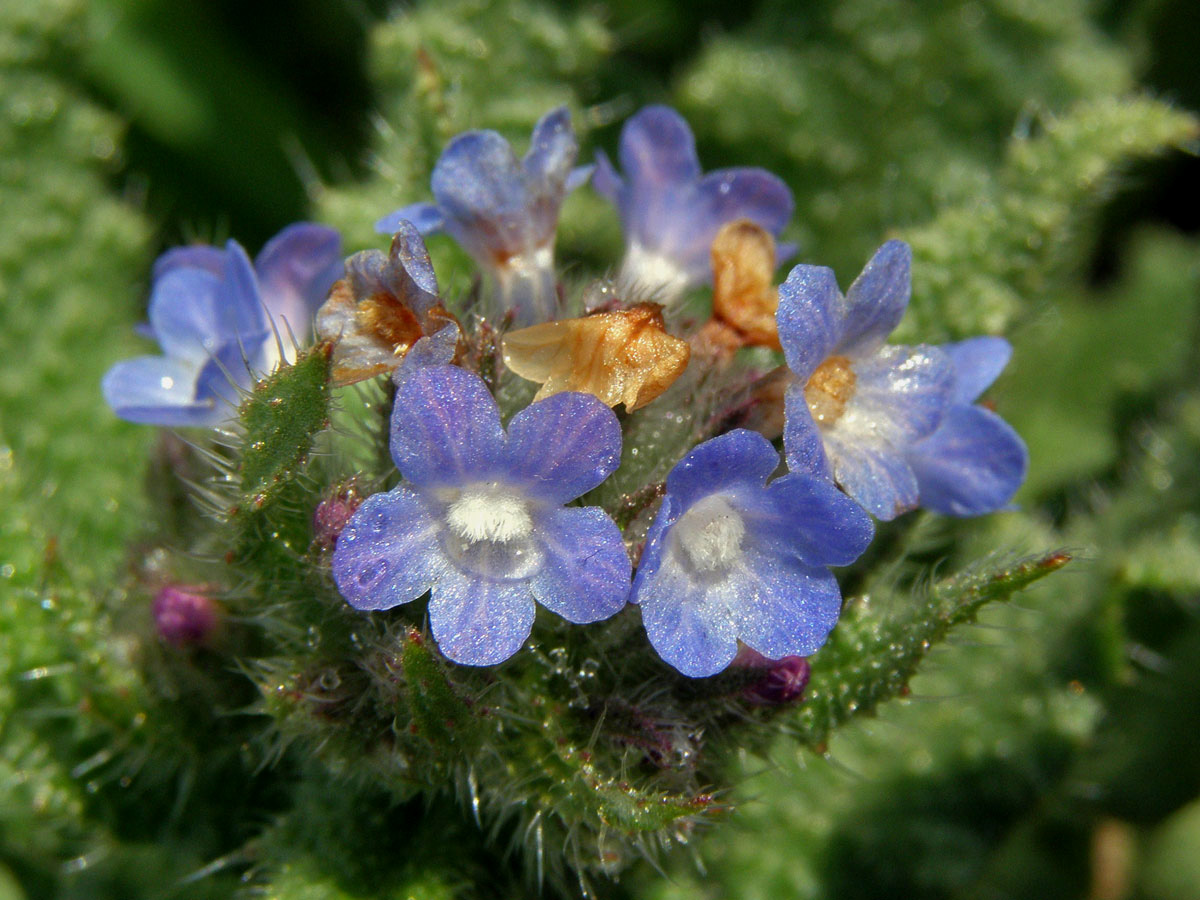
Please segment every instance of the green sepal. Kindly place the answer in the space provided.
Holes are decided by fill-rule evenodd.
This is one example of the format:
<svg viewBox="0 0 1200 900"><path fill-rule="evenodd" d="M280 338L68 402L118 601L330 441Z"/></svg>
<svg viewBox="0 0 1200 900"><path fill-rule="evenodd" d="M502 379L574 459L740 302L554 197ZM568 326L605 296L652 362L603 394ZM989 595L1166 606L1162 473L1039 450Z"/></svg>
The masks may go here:
<svg viewBox="0 0 1200 900"><path fill-rule="evenodd" d="M331 345L323 343L303 353L293 365L283 367L259 383L240 409L240 420L246 431L241 471L241 482L244 501L254 508L259 508L269 501L274 490L294 473L309 451L314 437L328 422L330 397L329 380Z"/></svg>
<svg viewBox="0 0 1200 900"><path fill-rule="evenodd" d="M405 694L415 730L433 745L440 760L449 755L462 756L476 744L480 729L480 718L455 691L425 638L415 629L410 629L401 649L401 663L407 687Z"/></svg>
<svg viewBox="0 0 1200 900"><path fill-rule="evenodd" d="M881 616L865 598L851 603L827 643L812 660L812 676L797 722L796 734L805 744L823 750L830 733L855 715L873 712L880 703L904 694L922 659L953 627L973 619L986 603L1003 600L1066 565L1072 557L1063 552L1053 552L1039 558L982 572L961 574L935 585L924 596L904 603L902 612L889 617Z"/></svg>

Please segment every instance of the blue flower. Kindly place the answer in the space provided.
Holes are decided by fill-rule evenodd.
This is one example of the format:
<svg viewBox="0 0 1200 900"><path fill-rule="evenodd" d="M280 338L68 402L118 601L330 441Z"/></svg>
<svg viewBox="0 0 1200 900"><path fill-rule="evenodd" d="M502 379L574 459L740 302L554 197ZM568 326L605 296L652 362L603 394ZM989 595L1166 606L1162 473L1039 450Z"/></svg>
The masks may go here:
<svg viewBox="0 0 1200 900"><path fill-rule="evenodd" d="M434 167L431 184L436 203L415 203L377 221L376 230L391 235L403 219L413 222L423 235L445 230L494 278L499 315L513 311L515 325L529 325L554 318L559 304L553 259L554 239L560 209L566 193L585 182L591 168L573 169L579 148L566 107L561 107L544 116L534 127L529 152L519 161L508 142L494 130L469 131L452 139Z"/></svg>
<svg viewBox="0 0 1200 900"><path fill-rule="evenodd" d="M1024 479L1028 465L1028 454L1024 443L1012 427L991 410L974 404L979 395L994 381L1011 357L1011 346L1003 338L979 337L943 346L953 365L955 379L950 403L937 429L929 436L912 445L908 453L908 461L917 479L922 506L947 515L970 516L988 513L1006 506Z"/></svg>
<svg viewBox="0 0 1200 900"><path fill-rule="evenodd" d="M149 326L141 331L159 343L164 355L140 357L115 364L105 375L101 386L106 400L119 417L138 423L172 426L212 426L232 418L239 403L239 390L251 387L254 373L268 372L284 358L293 358L293 341L306 342L315 310L342 272L340 238L335 230L300 222L285 229L268 242L253 265L241 245L231 239L223 249L204 244L169 250L155 262L149 312Z"/></svg>
<svg viewBox="0 0 1200 900"><path fill-rule="evenodd" d="M534 404L514 416L505 432L494 400L479 377L455 366L414 367L398 385L391 430L391 453L406 483L364 501L338 539L332 563L336 585L351 606L361 610L385 610L431 593L428 612L432 634L445 656L459 663L482 666L499 663L515 654L531 632L536 602L575 624L593 622L612 616L627 603L631 567L617 526L600 508L563 506L602 482L619 464L621 433L617 419L610 409L590 395L566 391Z"/></svg>
<svg viewBox="0 0 1200 900"><path fill-rule="evenodd" d="M626 122L620 137L619 159L626 177L619 176L605 154L599 151L592 186L617 207L625 234L626 252L620 280L657 294L658 301L669 304L687 289L711 281L710 248L721 226L738 219L748 219L777 237L794 212L790 190L775 176L759 168L722 169L703 176L692 133L684 119L670 107L652 106L644 108Z"/></svg>
<svg viewBox="0 0 1200 900"><path fill-rule="evenodd" d="M781 287L777 319L780 338L789 367L796 378L786 392L784 439L789 468L832 477L845 491L879 519L888 520L918 505L922 496L909 451L938 428L952 400L954 369L950 358L940 347L883 344L902 316L910 298L911 251L904 242L891 241L883 245L843 297L830 268L797 265Z"/></svg>
<svg viewBox="0 0 1200 900"><path fill-rule="evenodd" d="M766 483L779 464L779 455L766 437L740 428L698 445L668 475L663 503L650 529L634 584L632 602L639 603L649 640L663 659L685 675L701 678L724 670L736 657L739 640L769 659L812 655L822 644L840 616L841 592L828 566L850 564L864 551L873 534L872 522L862 509L826 480L803 474L788 474Z"/></svg>

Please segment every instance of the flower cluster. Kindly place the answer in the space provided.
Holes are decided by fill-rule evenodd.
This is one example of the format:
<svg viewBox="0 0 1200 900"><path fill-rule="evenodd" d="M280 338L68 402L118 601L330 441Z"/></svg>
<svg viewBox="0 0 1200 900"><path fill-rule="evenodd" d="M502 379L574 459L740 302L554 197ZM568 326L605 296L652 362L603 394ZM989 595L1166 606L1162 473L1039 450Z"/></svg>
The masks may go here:
<svg viewBox="0 0 1200 900"><path fill-rule="evenodd" d="M538 121L523 159L494 131L471 131L451 140L432 172L432 201L408 205L377 223L393 239L390 253L364 250L340 265L337 235L314 225L294 225L270 243L252 267L241 246L183 248L159 260L150 303L151 332L165 354L117 364L104 381L105 396L121 417L165 425L212 425L228 417L242 387L289 356L274 332L305 340L315 315L318 337L330 346L335 384L386 376L393 387L388 443L398 482L361 500L357 472L352 493L330 493L315 514L314 545L328 556L337 590L358 611L385 611L428 597L428 626L443 655L463 665L495 666L516 654L533 633L538 605L574 625L639 613L649 643L664 661L688 677L707 677L749 658L766 674L745 696L760 704L797 698L808 676L808 662L838 621L843 598L831 568L853 564L871 542L875 525L920 506L957 517L1004 509L1025 477L1026 451L1016 432L977 399L1007 363L1011 348L1001 337L982 337L944 346L887 344L910 301L912 252L900 240L885 243L843 295L830 268L799 264L776 285L776 239L792 215L792 195L778 178L762 170L737 168L702 174L691 132L676 111L650 106L629 119L620 135L619 172L601 152L593 166L576 167L579 147L565 107ZM625 230L625 257L617 277L588 286L573 300L553 265L556 225L567 194L589 180L614 205ZM441 294L422 235L444 231L477 261L489 285L477 305L456 305ZM696 324L680 317L677 299L712 282L712 319ZM675 444L636 423L659 407L686 426ZM779 369L765 373L740 364L737 349L751 344L776 357ZM626 462L662 480L631 484Z"/></svg>

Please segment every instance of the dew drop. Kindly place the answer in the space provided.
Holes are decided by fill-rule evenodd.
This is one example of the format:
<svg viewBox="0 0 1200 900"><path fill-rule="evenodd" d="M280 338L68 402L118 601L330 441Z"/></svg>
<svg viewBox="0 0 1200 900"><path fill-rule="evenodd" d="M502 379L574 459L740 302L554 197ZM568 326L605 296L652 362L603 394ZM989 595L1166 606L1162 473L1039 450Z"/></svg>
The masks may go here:
<svg viewBox="0 0 1200 900"><path fill-rule="evenodd" d="M371 589L381 582L387 574L389 567L386 560L379 560L374 563L368 565L361 570L357 579L359 586L365 589Z"/></svg>

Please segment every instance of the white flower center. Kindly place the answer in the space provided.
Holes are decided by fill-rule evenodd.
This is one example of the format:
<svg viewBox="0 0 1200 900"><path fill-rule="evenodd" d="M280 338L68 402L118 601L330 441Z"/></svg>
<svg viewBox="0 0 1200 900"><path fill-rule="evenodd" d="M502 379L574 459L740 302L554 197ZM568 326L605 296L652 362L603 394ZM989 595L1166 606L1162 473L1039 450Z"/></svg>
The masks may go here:
<svg viewBox="0 0 1200 900"><path fill-rule="evenodd" d="M533 529L533 523L528 503L520 494L495 484L489 484L466 489L448 506L446 520L449 529L469 545L484 541L506 543L529 536Z"/></svg>
<svg viewBox="0 0 1200 900"><path fill-rule="evenodd" d="M702 500L689 509L675 525L673 530L678 543L696 570L703 572L713 572L728 569L740 559L745 527L742 517L722 495L712 495Z"/></svg>
<svg viewBox="0 0 1200 900"><path fill-rule="evenodd" d="M674 261L667 257L647 250L637 243L633 243L628 248L618 281L623 289L631 289L641 294L646 294L647 298L668 306L679 298L688 286L688 274Z"/></svg>

